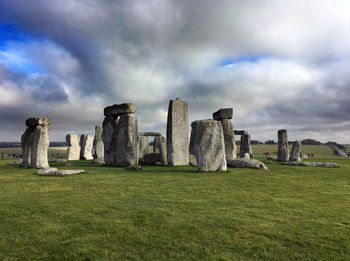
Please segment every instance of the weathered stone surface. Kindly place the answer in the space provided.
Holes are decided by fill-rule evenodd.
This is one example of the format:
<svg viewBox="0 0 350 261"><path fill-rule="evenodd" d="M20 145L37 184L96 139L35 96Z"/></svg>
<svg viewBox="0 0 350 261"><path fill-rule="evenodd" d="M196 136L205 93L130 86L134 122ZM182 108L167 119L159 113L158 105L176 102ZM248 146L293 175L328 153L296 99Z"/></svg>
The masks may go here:
<svg viewBox="0 0 350 261"><path fill-rule="evenodd" d="M93 143L93 155L94 159L98 159L100 163L101 162L104 162L104 146L102 136L103 129L102 125L96 125L95 128L95 135Z"/></svg>
<svg viewBox="0 0 350 261"><path fill-rule="evenodd" d="M149 141L148 136L138 135L138 154L139 162L142 162L143 158L143 156L149 153L150 153L149 148Z"/></svg>
<svg viewBox="0 0 350 261"><path fill-rule="evenodd" d="M119 119L117 124L116 141L116 147L114 164L112 165L119 166L129 166L138 165L138 124L137 117L133 114L123 114Z"/></svg>
<svg viewBox="0 0 350 261"><path fill-rule="evenodd" d="M31 152L31 167L36 168L49 168L48 159L49 135L49 125L37 125L34 130L32 141Z"/></svg>
<svg viewBox="0 0 350 261"><path fill-rule="evenodd" d="M248 153L244 153L244 157L242 158L246 159L250 159L250 154Z"/></svg>
<svg viewBox="0 0 350 261"><path fill-rule="evenodd" d="M28 118L25 123L27 127L28 126L35 127L35 126L40 125L50 125L50 120L51 122L50 118L46 117L30 117L32 118Z"/></svg>
<svg viewBox="0 0 350 261"><path fill-rule="evenodd" d="M167 151L168 165L173 166L188 165L189 155L188 132L188 105L185 101L181 101L178 97L176 100L171 100L169 103L167 125Z"/></svg>
<svg viewBox="0 0 350 261"><path fill-rule="evenodd" d="M79 138L77 134L67 134L66 136L66 140L68 144L67 152L67 156L66 157L68 161L73 160L79 160L80 158L80 149L81 149L79 145Z"/></svg>
<svg viewBox="0 0 350 261"><path fill-rule="evenodd" d="M115 156L116 142L116 134L118 119L117 117L107 116L104 119L103 123L103 127L102 136L104 147L104 160L107 165L113 165Z"/></svg>
<svg viewBox="0 0 350 261"><path fill-rule="evenodd" d="M325 162L308 162L294 161L290 162L285 162L286 165L303 166L320 167L322 167L335 168L339 166L335 163Z"/></svg>
<svg viewBox="0 0 350 261"><path fill-rule="evenodd" d="M278 131L278 149L277 160L282 161L288 161L289 159L288 139L287 131L288 130L283 129L279 130Z"/></svg>
<svg viewBox="0 0 350 261"><path fill-rule="evenodd" d="M220 123L221 122L224 134L225 145L225 149L226 159L234 159L238 156L236 156L237 150L233 129L233 125L230 119L221 119Z"/></svg>
<svg viewBox="0 0 350 261"><path fill-rule="evenodd" d="M217 111L218 112L213 113L213 119L216 120L221 121L219 120L226 119L232 119L233 113L233 109L231 108L224 108Z"/></svg>
<svg viewBox="0 0 350 261"><path fill-rule="evenodd" d="M86 171L84 170L57 170L57 168L46 168L37 171L37 174L43 176L58 176L71 175L76 174L83 173Z"/></svg>
<svg viewBox="0 0 350 261"><path fill-rule="evenodd" d="M251 139L249 134L243 134L242 136L241 134L240 151L240 157L243 158L244 158L244 154L247 153L252 156L253 155L252 148L250 141L250 139Z"/></svg>
<svg viewBox="0 0 350 261"><path fill-rule="evenodd" d="M268 169L264 163L258 160L242 158L238 159L227 160L227 164L229 167L244 168L254 168L267 170Z"/></svg>
<svg viewBox="0 0 350 261"><path fill-rule="evenodd" d="M162 165L168 165L167 156L167 149L166 138L162 136L160 136L159 139L159 147L160 161Z"/></svg>
<svg viewBox="0 0 350 261"><path fill-rule="evenodd" d="M139 136L152 136L156 137L157 136L161 136L161 133L157 132L139 132L139 134L138 132Z"/></svg>
<svg viewBox="0 0 350 261"><path fill-rule="evenodd" d="M65 163L68 161L65 159L52 159L47 162L51 163Z"/></svg>
<svg viewBox="0 0 350 261"><path fill-rule="evenodd" d="M301 161L300 153L301 151L301 142L299 141L295 141L293 144L292 150L289 158L289 161Z"/></svg>
<svg viewBox="0 0 350 261"><path fill-rule="evenodd" d="M83 160L92 160L93 158L92 154L93 146L94 135L88 134L82 134L80 138L80 148L81 146L80 154L80 159Z"/></svg>
<svg viewBox="0 0 350 261"><path fill-rule="evenodd" d="M7 165L10 166L17 166L22 165L23 161L21 158L20 160L12 162L8 162Z"/></svg>
<svg viewBox="0 0 350 261"><path fill-rule="evenodd" d="M302 155L301 160L305 160L309 158L307 155Z"/></svg>
<svg viewBox="0 0 350 261"><path fill-rule="evenodd" d="M196 156L191 154L189 154L189 162L190 166L198 167L197 166Z"/></svg>
<svg viewBox="0 0 350 261"><path fill-rule="evenodd" d="M156 164L161 162L160 155L160 153L155 153L154 152L144 155L143 159L143 163L145 164L152 165L156 165Z"/></svg>
<svg viewBox="0 0 350 261"><path fill-rule="evenodd" d="M189 150L189 154L195 155L196 154L195 151L195 142L196 126L196 121L195 121L191 123L191 132L190 139Z"/></svg>
<svg viewBox="0 0 350 261"><path fill-rule="evenodd" d="M107 116L120 116L126 114L131 114L136 112L138 108L136 104L128 103L125 103L121 104L117 104L104 108L104 115Z"/></svg>
<svg viewBox="0 0 350 261"><path fill-rule="evenodd" d="M27 127L21 138L21 146L22 150L23 158L22 166L31 166L31 155L32 141L34 132L34 128L32 127Z"/></svg>
<svg viewBox="0 0 350 261"><path fill-rule="evenodd" d="M246 135L249 133L245 130L234 130L234 135Z"/></svg>
<svg viewBox="0 0 350 261"><path fill-rule="evenodd" d="M95 158L93 162L97 164L101 164L99 165L105 164L104 158Z"/></svg>
<svg viewBox="0 0 350 261"><path fill-rule="evenodd" d="M195 139L194 143L196 156L197 166L198 171L226 171L227 167L226 165L225 148L224 135L221 123L219 121L211 120L202 120L196 122L195 133Z"/></svg>
<svg viewBox="0 0 350 261"><path fill-rule="evenodd" d="M269 156L268 155L267 160L276 161L277 159L277 157L273 156Z"/></svg>

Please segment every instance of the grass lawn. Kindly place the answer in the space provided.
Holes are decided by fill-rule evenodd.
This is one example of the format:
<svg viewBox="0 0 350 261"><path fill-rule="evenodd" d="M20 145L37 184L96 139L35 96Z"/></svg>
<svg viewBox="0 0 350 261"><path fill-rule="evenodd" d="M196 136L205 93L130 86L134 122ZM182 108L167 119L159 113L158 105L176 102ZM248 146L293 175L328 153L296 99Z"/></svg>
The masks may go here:
<svg viewBox="0 0 350 261"><path fill-rule="evenodd" d="M307 167L284 166L276 162L265 162L271 171L244 169L231 169L226 173L197 173L194 167L171 167L145 166L139 171L113 167L97 166L90 161L76 161L69 167L52 163L52 167L88 170L85 174L62 177L46 177L34 175L35 170L5 165L9 160L0 160L0 260L170 260L350 260L350 159L333 157L313 160L337 162L340 167L335 169Z"/></svg>

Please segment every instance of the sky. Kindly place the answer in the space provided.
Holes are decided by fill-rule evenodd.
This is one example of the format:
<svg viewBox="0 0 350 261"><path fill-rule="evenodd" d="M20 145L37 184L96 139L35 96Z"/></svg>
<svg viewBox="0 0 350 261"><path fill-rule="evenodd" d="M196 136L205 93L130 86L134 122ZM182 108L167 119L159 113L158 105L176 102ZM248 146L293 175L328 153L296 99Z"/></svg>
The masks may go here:
<svg viewBox="0 0 350 261"><path fill-rule="evenodd" d="M137 112L139 131L158 131L165 135L169 100L179 97L189 104L189 121L212 118L212 113L219 109L232 107L234 112L233 128L248 130L252 138L263 141L271 139L277 140L277 129L288 129L289 140L311 138L326 142L350 143L350 1L346 0L248 0L161 0L30 0L1 0L0 8L0 141L19 141L25 127L25 119L34 116L46 116L51 118L50 140L63 141L67 133L93 133L95 125L103 122L103 108L109 105L130 102L138 105Z"/></svg>

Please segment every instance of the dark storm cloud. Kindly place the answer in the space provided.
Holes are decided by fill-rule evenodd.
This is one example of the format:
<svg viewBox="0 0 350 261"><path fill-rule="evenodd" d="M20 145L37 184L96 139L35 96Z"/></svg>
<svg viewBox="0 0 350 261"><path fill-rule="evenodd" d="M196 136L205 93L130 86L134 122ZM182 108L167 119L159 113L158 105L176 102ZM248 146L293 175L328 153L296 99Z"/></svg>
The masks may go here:
<svg viewBox="0 0 350 261"><path fill-rule="evenodd" d="M112 103L133 102L139 105L138 113L141 130L165 130L168 100L178 97L189 102L190 120L211 117L212 112L222 107L234 107L236 127L248 129L255 137L264 139L274 135L277 128L285 127L295 131L294 136L313 135L327 140L331 133L322 130L331 130L338 133L338 137L345 137L343 126L348 126L349 104L350 32L348 27L350 7L349 1L338 1L336 6L331 0L287 2L281 0L265 1L261 0L249 1L144 1L62 0L58 1L34 0L28 3L18 0L5 0L0 2L0 20L12 25L34 38L23 43L7 42L5 52L12 53L22 50L27 59L45 68L45 72L34 75L14 76L13 72L0 74L0 92L8 94L6 101L0 98L1 118L7 122L24 120L23 108L14 106L20 96L28 97L26 105L30 112L50 115L57 124L53 130L58 139L63 139L63 130L92 130L94 124L102 121L102 108ZM6 111L14 110L16 114L7 119ZM223 62L230 59L233 64ZM341 138L349 143L349 138Z"/></svg>

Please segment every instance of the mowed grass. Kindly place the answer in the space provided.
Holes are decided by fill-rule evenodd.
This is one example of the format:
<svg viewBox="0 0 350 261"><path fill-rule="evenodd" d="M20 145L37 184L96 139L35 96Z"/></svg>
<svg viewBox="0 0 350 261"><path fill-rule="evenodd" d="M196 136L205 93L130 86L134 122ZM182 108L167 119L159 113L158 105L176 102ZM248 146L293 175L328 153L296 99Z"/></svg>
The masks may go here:
<svg viewBox="0 0 350 261"><path fill-rule="evenodd" d="M34 175L35 170L5 165L8 160L0 160L0 260L213 260L350 260L350 160L346 158L315 158L311 160L338 162L340 167L336 169L287 166L274 162L265 162L271 171L247 169L230 169L225 173L198 173L194 167L177 167L143 166L142 170L129 170L125 168L98 166L89 161L77 161L68 167L61 164L51 164L57 168L86 169L86 174L61 177L46 177Z"/></svg>

